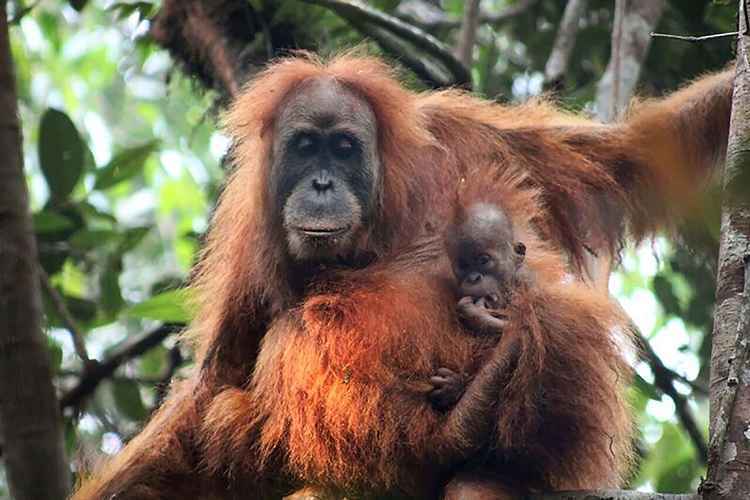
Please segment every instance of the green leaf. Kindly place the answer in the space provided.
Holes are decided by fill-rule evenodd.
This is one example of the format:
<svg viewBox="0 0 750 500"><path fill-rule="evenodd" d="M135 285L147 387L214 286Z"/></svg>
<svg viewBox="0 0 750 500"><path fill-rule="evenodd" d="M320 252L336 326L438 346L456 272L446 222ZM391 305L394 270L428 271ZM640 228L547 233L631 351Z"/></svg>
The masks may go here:
<svg viewBox="0 0 750 500"><path fill-rule="evenodd" d="M665 313L669 315L682 316L682 309L678 299L674 291L672 283L663 274L659 274L653 277L652 288L659 301L664 308Z"/></svg>
<svg viewBox="0 0 750 500"><path fill-rule="evenodd" d="M76 452L78 448L77 443L77 428L76 421L72 418L66 418L64 422L65 449L68 456L72 456Z"/></svg>
<svg viewBox="0 0 750 500"><path fill-rule="evenodd" d="M58 290L62 296L65 304L72 315L78 324L85 329L90 323L96 319L98 306L95 302L85 299L65 295L62 290ZM66 328L64 323L60 317L56 307L51 302L47 294L43 294L43 300L46 322L48 327L55 327Z"/></svg>
<svg viewBox="0 0 750 500"><path fill-rule="evenodd" d="M35 233L50 233L64 230L72 228L75 224L69 218L54 212L43 210L32 215L34 229Z"/></svg>
<svg viewBox="0 0 750 500"><path fill-rule="evenodd" d="M115 231L104 229L81 229L75 233L70 237L69 242L72 246L84 251L96 248L116 238L118 235Z"/></svg>
<svg viewBox="0 0 750 500"><path fill-rule="evenodd" d="M96 179L94 188L101 190L111 187L125 180L132 178L140 173L146 161L151 154L158 149L160 143L157 139L144 144L123 150L114 156L114 157L107 165L96 171Z"/></svg>
<svg viewBox="0 0 750 500"><path fill-rule="evenodd" d="M135 248L145 237L152 228L144 226L145 227L138 227L127 229L123 234L123 239L118 248L118 252L121 254L128 252Z"/></svg>
<svg viewBox="0 0 750 500"><path fill-rule="evenodd" d="M142 355L139 359L140 375L146 377L156 377L162 374L167 361L168 351L164 346L160 345L155 348L151 349Z"/></svg>
<svg viewBox="0 0 750 500"><path fill-rule="evenodd" d="M81 12L86 5L90 1L88 0L68 0L68 3L70 3L70 6L74 8L77 12Z"/></svg>
<svg viewBox="0 0 750 500"><path fill-rule="evenodd" d="M47 339L48 346L48 350L50 354L50 365L54 373L58 372L62 363L63 353L61 346L52 338L48 336Z"/></svg>
<svg viewBox="0 0 750 500"><path fill-rule="evenodd" d="M117 219L112 215L108 213L102 211L90 203L86 201L80 201L77 205L81 213L88 218L95 219L102 222L106 222L114 224L118 223Z"/></svg>
<svg viewBox="0 0 750 500"><path fill-rule="evenodd" d="M133 306L127 310L126 314L131 317L159 320L164 322L175 323L189 323L191 318L190 310L188 305L189 297L189 292L185 289L179 289L162 293Z"/></svg>
<svg viewBox="0 0 750 500"><path fill-rule="evenodd" d="M49 107L43 115L40 123L38 153L42 172L47 182L53 200L63 200L68 197L81 177L84 167L84 146L81 138L75 126L66 113Z"/></svg>
<svg viewBox="0 0 750 500"><path fill-rule="evenodd" d="M100 300L102 309L109 315L116 315L124 305L119 282L119 277L122 270L122 259L118 256L114 256L109 259L101 276L99 281L101 294Z"/></svg>
<svg viewBox="0 0 750 500"><path fill-rule="evenodd" d="M88 0L69 0L70 5L78 12L82 11L88 2Z"/></svg>
<svg viewBox="0 0 750 500"><path fill-rule="evenodd" d="M127 417L132 420L139 421L147 416L147 411L143 403L138 385L134 380L115 379L112 383L113 396L118 410Z"/></svg>
<svg viewBox="0 0 750 500"><path fill-rule="evenodd" d="M124 19L130 16L134 12L138 11L140 20L147 19L152 15L154 8L154 4L147 2L118 2L109 7L107 10L114 12L118 20Z"/></svg>

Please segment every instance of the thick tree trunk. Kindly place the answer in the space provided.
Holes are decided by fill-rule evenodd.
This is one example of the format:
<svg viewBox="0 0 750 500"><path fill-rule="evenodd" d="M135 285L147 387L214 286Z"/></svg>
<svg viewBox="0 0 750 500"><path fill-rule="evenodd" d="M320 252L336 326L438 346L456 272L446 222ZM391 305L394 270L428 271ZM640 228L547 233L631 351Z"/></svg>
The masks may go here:
<svg viewBox="0 0 750 500"><path fill-rule="evenodd" d="M41 302L36 257L37 253L28 208L28 198L22 163L20 126L18 119L14 76L10 48L5 0L0 0L0 435L3 439L3 452L11 498L18 500L61 500L67 496L69 483L69 473L64 453L60 415L53 385L46 342L41 326Z"/></svg>
<svg viewBox="0 0 750 500"><path fill-rule="evenodd" d="M724 193L711 364L711 400L709 466L708 477L701 488L705 499L731 499L750 498L750 296L750 260L750 185L750 63L750 37L741 35L738 42L736 72L727 159L723 177ZM745 16L740 15L740 30L745 30Z"/></svg>
<svg viewBox="0 0 750 500"><path fill-rule="evenodd" d="M615 120L626 107L633 94L639 78L641 68L646 58L651 41L650 33L654 30L666 5L666 0L616 0L615 15L613 25L612 50L610 59L604 75L598 85L596 102L598 118L606 123Z"/></svg>

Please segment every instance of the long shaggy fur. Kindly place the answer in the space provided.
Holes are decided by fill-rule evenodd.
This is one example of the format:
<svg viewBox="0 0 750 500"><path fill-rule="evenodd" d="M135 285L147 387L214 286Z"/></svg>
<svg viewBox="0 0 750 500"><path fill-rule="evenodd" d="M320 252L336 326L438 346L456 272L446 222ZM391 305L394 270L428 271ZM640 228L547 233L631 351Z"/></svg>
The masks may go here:
<svg viewBox="0 0 750 500"><path fill-rule="evenodd" d="M434 242L423 242L394 262L377 264L364 271L336 273L321 287L307 296L300 307L275 321L264 338L255 374L246 390L220 395L210 407L201 433L206 437L205 452L212 470L240 470L245 474L281 463L286 474L312 484L379 492L395 490L415 495L438 488L441 474L448 475L441 462L443 416L433 410L427 399L428 379L440 365L465 373L474 373L490 351L486 340L462 331L453 314L456 299L446 256ZM508 311L511 325L502 336L517 336L521 345L519 358L502 391L494 396L500 401L494 445L498 476L511 471L527 487L565 489L617 486L629 466L631 429L623 393L630 376L622 354L629 346L618 307L587 286L568 280L564 258L537 238L531 224L539 217L537 193L522 188L524 177L507 173L481 177L478 170L459 195L459 202L486 201L503 205L528 249L528 265L538 284L516 292ZM250 470L236 460L246 461L251 456Z"/></svg>
<svg viewBox="0 0 750 500"><path fill-rule="evenodd" d="M439 365L473 374L485 360L490 347L461 329L455 317L450 272L441 248L435 244L456 204L481 198L501 204L522 231L536 285L517 294L503 340L517 338L523 348L499 398L494 459L499 471L521 478L524 487L578 488L616 485L628 464L630 424L621 393L627 377L618 309L580 280L586 249L615 255L628 226L636 239L671 221L685 204L686 191L671 186L694 186L696 177L706 177L726 141L731 97L731 74L711 76L666 99L640 104L624 123L604 126L559 112L543 101L508 108L453 91L419 94L401 88L388 67L375 60L346 54L325 63L309 55L276 62L245 89L226 117L227 130L236 144L235 167L219 203L194 282L198 314L187 335L196 345L198 368L182 388L172 391L165 405L125 451L78 492L76 499L123 498L239 498L251 491L274 497L273 481L293 485L304 482L372 491L431 492L446 478L448 465L440 462L441 428L447 418L428 407L426 381ZM293 288L282 229L267 193L275 119L289 94L310 77L334 78L366 99L376 115L383 172L379 204L362 247L375 258L363 269L337 270L317 277L301 295Z"/></svg>

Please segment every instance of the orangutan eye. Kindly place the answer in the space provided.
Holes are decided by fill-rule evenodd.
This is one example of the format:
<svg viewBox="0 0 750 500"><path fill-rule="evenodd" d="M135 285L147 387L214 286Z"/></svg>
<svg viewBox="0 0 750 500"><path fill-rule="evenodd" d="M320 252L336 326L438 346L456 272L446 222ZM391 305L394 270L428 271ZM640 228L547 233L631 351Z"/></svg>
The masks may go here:
<svg viewBox="0 0 750 500"><path fill-rule="evenodd" d="M318 139L315 135L307 133L302 133L295 139L294 146L295 151L302 156L311 156L317 153L318 149Z"/></svg>
<svg viewBox="0 0 750 500"><path fill-rule="evenodd" d="M331 150L334 156L340 159L345 159L350 157L356 150L357 145L355 140L351 137L345 134L335 134L331 140Z"/></svg>
<svg viewBox="0 0 750 500"><path fill-rule="evenodd" d="M525 244L521 242L517 242L514 246L514 250L516 254L520 256L524 256L526 253L526 248Z"/></svg>
<svg viewBox="0 0 750 500"><path fill-rule="evenodd" d="M478 265L483 267L488 265L492 260L491 256L487 254L482 254L477 257L477 263Z"/></svg>

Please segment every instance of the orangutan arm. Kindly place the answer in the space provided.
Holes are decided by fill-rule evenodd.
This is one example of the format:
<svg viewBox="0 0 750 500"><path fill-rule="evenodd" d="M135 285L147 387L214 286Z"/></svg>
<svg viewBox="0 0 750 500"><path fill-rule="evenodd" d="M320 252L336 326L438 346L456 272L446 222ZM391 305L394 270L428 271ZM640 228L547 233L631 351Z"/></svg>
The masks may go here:
<svg viewBox="0 0 750 500"><path fill-rule="evenodd" d="M73 495L71 500L161 500L186 498L201 490L200 481L196 479L195 446L192 435L199 422L195 408L196 393L188 387L188 382L173 388L167 400L141 432L115 457L89 478L83 481L80 489Z"/></svg>
<svg viewBox="0 0 750 500"><path fill-rule="evenodd" d="M467 459L476 453L489 442L488 438L495 424L498 407L502 403L499 399L503 386L517 361L520 351L520 342L514 331L503 337L499 343L493 350L489 358L466 387L465 391L452 410L448 413L439 430L436 446L437 453L443 463L454 464Z"/></svg>

